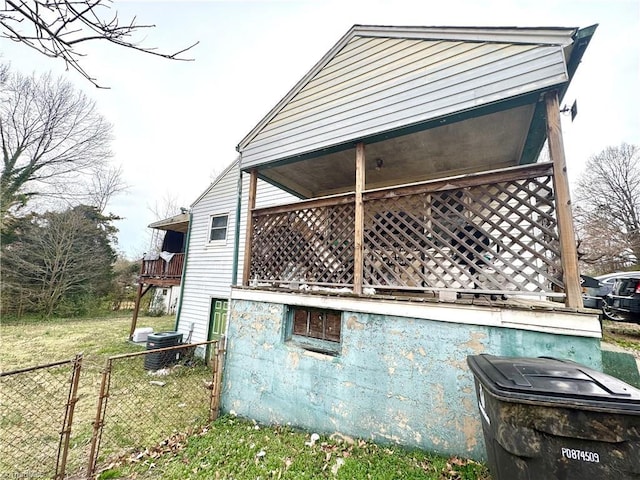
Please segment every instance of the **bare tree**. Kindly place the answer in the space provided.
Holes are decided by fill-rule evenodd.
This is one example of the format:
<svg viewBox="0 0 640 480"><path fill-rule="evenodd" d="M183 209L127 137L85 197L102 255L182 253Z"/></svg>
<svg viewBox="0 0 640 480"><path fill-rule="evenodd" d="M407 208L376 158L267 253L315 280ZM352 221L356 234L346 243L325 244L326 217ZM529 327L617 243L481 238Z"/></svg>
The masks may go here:
<svg viewBox="0 0 640 480"><path fill-rule="evenodd" d="M595 266L598 272L626 267L640 262L640 151L638 146L623 143L619 146L610 146L588 160L586 167L577 184L576 221L581 239L582 260Z"/></svg>
<svg viewBox="0 0 640 480"><path fill-rule="evenodd" d="M110 157L111 125L96 111L95 104L82 93L75 90L68 81L52 78L50 74L39 76L25 76L19 73L9 73L4 83L0 85L0 138L2 149L2 171L0 175L0 224L4 228L13 215L35 198L50 196L57 198L65 198L65 193L71 196L78 190L78 186L99 171L107 170Z"/></svg>
<svg viewBox="0 0 640 480"><path fill-rule="evenodd" d="M85 203L94 207L103 214L109 202L116 194L121 193L127 190L128 186L122 179L122 167L111 167L109 168L100 168L96 169L87 186Z"/></svg>
<svg viewBox="0 0 640 480"><path fill-rule="evenodd" d="M82 66L80 61L85 54L78 48L88 42L104 41L127 48L169 59L188 61L193 59L181 58L180 55L194 47L197 43L172 53L158 52L155 48L143 46L135 41L134 35L156 25L138 24L136 18L121 23L117 11L111 11L112 0L4 0L5 8L0 10L0 36L24 44L49 57L63 59L67 65L74 69L96 86L100 87L97 82Z"/></svg>
<svg viewBox="0 0 640 480"><path fill-rule="evenodd" d="M173 192L166 191L162 198L158 201L157 199L154 204L146 206L156 220L161 220L179 214L181 210L181 206L179 198Z"/></svg>

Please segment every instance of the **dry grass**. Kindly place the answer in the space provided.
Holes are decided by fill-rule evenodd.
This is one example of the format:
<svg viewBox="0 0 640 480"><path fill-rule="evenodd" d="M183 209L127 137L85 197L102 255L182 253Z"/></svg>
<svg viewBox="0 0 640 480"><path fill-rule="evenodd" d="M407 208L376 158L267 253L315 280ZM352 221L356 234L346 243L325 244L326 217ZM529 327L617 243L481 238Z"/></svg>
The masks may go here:
<svg viewBox="0 0 640 480"><path fill-rule="evenodd" d="M30 322L8 324L4 322L0 325L0 336L3 347L0 351L0 370L5 371L25 368L71 358L82 351L88 362L104 361L107 356L141 350L139 346L132 345L127 341L132 316L123 317L74 320L56 320L39 323ZM155 331L168 331L174 328L175 318L171 316L163 317L139 317L137 325L153 327Z"/></svg>
<svg viewBox="0 0 640 480"><path fill-rule="evenodd" d="M99 387L106 360L109 356L143 350L145 346L135 345L127 341L131 317L76 320L57 320L44 323L25 322L0 325L0 333L3 347L0 351L0 368L4 372L27 368L73 358L77 354L82 352L84 356L72 431L71 446L67 471L74 472L85 468L96 412ZM58 440L68 394L71 365L3 377L1 383L2 395L0 401L0 444L5 445L0 451L0 477L22 475L47 475L55 470L55 453L40 461L31 452L56 452ZM173 330L175 317L141 317L138 326L151 326L156 332ZM126 376L130 382L149 382L145 371L141 368ZM146 392L131 388L131 394Z"/></svg>

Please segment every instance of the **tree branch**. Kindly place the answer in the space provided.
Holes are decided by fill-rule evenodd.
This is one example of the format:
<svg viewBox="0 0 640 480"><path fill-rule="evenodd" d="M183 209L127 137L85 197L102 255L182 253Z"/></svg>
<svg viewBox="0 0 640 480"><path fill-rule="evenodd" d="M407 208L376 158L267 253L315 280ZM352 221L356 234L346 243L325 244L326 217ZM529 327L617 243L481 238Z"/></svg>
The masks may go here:
<svg viewBox="0 0 640 480"><path fill-rule="evenodd" d="M61 58L67 66L75 70L98 88L104 88L81 66L80 61L85 55L75 48L88 42L105 41L126 48L166 59L191 62L193 58L182 58L181 55L195 47L199 42L195 43L171 53L156 51L156 48L143 46L130 39L132 36L142 30L156 27L149 24L136 24L136 16L128 23L121 25L116 11L111 19L105 21L97 11L111 9L111 0L5 0L5 9L0 10L0 36L23 44L51 58Z"/></svg>

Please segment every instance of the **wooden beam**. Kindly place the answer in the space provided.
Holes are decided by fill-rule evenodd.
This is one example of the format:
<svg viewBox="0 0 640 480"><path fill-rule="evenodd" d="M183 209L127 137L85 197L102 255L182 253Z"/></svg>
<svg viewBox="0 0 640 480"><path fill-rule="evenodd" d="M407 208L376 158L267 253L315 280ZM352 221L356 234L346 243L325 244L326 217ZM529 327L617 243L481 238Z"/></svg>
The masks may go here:
<svg viewBox="0 0 640 480"><path fill-rule="evenodd" d="M331 207L341 205L349 205L354 203L354 193L347 193L338 195L313 199L297 201L296 203L267 207L263 207L254 209L254 215L258 216L265 215L279 214L298 211L302 209L309 209Z"/></svg>
<svg viewBox="0 0 640 480"><path fill-rule="evenodd" d="M448 177L400 186L395 186L369 191L363 195L364 200L387 199L418 194L425 194L478 186L494 183L499 183L551 175L553 171L553 165L549 162L542 162L536 164L509 168L460 176Z"/></svg>
<svg viewBox="0 0 640 480"><path fill-rule="evenodd" d="M560 244L561 262L563 273L563 280L566 297L565 303L567 307L576 308L583 308L583 302L581 293L576 242L571 207L571 203L560 117L558 91L553 91L545 94L547 125L547 135L550 157L554 166L554 174L553 178L555 194L557 220Z"/></svg>
<svg viewBox="0 0 640 480"><path fill-rule="evenodd" d="M142 297L148 292L151 287L149 284L146 288L144 288L145 284L141 281L138 285L137 293L135 303L134 309L131 326L130 327L130 331L129 340L132 340L134 332L136 328L140 305Z"/></svg>
<svg viewBox="0 0 640 480"><path fill-rule="evenodd" d="M243 279L242 283L245 287L249 285L251 266L252 241L253 225L253 212L256 203L257 183L258 177L257 170L253 169L250 172L249 192L247 210L245 245L243 265Z"/></svg>
<svg viewBox="0 0 640 480"><path fill-rule="evenodd" d="M363 250L364 218L363 193L365 187L365 150L364 143L358 143L356 147L356 158L355 213L354 258L354 294L362 294L363 288L363 273L364 269L363 262Z"/></svg>

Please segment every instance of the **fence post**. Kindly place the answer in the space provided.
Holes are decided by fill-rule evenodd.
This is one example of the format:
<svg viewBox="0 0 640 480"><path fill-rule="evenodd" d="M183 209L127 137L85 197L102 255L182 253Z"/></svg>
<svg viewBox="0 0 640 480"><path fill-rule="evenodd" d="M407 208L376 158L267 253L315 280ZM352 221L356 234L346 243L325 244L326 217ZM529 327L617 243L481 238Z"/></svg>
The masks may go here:
<svg viewBox="0 0 640 480"><path fill-rule="evenodd" d="M73 367L69 391L63 423L58 450L58 454L56 467L55 480L64 480L68 453L71 431L72 427L74 411L78 398L77 394L81 372L83 353L78 353L73 362Z"/></svg>
<svg viewBox="0 0 640 480"><path fill-rule="evenodd" d="M93 423L93 431L87 469L87 478L91 478L93 476L97 459L104 422L104 418L106 411L106 407L109 394L110 377L112 368L112 360L108 359L105 366L100 387L100 391L95 419Z"/></svg>
<svg viewBox="0 0 640 480"><path fill-rule="evenodd" d="M222 376L222 372L224 353L224 335L215 343L215 358L213 362L213 373L210 406L209 419L214 420L218 417L219 411Z"/></svg>

